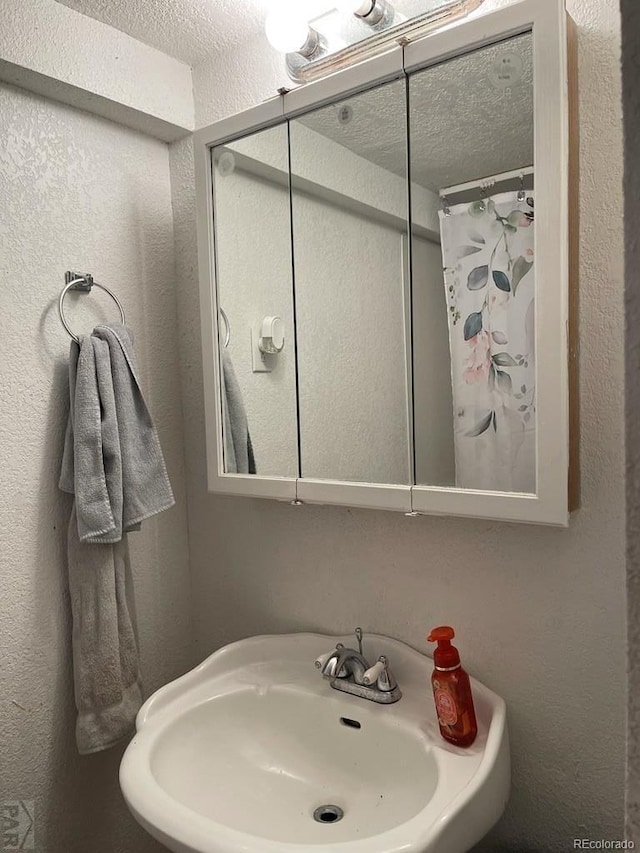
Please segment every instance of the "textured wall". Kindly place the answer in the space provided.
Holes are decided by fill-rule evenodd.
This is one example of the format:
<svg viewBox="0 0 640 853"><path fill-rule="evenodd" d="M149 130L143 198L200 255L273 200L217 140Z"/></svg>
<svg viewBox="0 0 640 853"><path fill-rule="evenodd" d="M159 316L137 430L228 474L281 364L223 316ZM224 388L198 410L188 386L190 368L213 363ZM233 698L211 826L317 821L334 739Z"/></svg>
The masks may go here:
<svg viewBox="0 0 640 853"><path fill-rule="evenodd" d="M293 219L296 279L296 309L298 333L298 374L301 456L301 476L309 478L339 479L358 482L410 483L409 437L403 295L403 245L401 233L392 228L301 193L293 193ZM357 246L362 254L354 255L353 247Z"/></svg>
<svg viewBox="0 0 640 853"><path fill-rule="evenodd" d="M70 503L56 488L67 408L66 366L69 340L58 319L56 303L66 268L87 270L116 291L125 305L128 321L135 332L143 384L159 430L178 506L147 523L130 538L141 634L142 667L148 692L178 675L190 666L190 599L179 377L177 369L173 240L167 148L163 144L91 116L0 85L0 471L0 572L4 586L0 622L0 800L35 800L37 850L41 853L144 853L161 849L131 819L120 796L117 774L122 749L80 758L75 751L69 612L66 588L65 539ZM79 330L89 330L96 321L115 317L110 301L96 293L79 305L68 299L70 321Z"/></svg>
<svg viewBox="0 0 640 853"><path fill-rule="evenodd" d="M625 129L625 176L626 264L626 301L627 459L628 614L628 740L628 767L627 822L629 836L640 846L640 381L640 101L640 7L636 0L621 0L623 24L623 94Z"/></svg>
<svg viewBox="0 0 640 853"><path fill-rule="evenodd" d="M448 486L455 484L454 414L451 377L451 371L433 369L434 365L451 364L446 292L444 283L442 249L438 244L418 238L414 235L412 253L413 272L412 291L414 320L412 341L415 370L413 385L414 422L421 427L414 434L415 452L415 475L417 483Z"/></svg>
<svg viewBox="0 0 640 853"><path fill-rule="evenodd" d="M168 140L178 139L193 128L194 117L191 72L188 66L125 34L67 8L53 0L0 0L0 80L41 92L45 96L79 106Z"/></svg>
<svg viewBox="0 0 640 853"><path fill-rule="evenodd" d="M171 151L180 290L181 348L190 510L190 543L199 656L245 634L294 630L345 631L356 625L398 637L423 650L425 631L435 623L450 622L459 628L461 649L472 672L505 697L509 708L514 776L511 804L499 827L479 849L490 851L556 851L571 849L573 836L620 837L623 829L625 681L625 634L623 402L621 175L622 156L619 69L620 20L616 5L606 0L569 0L568 5L580 28L581 157L581 289L583 505L568 531L449 518L408 519L400 515L326 507L294 508L274 502L206 495L197 286L189 144L176 142ZM197 121L200 126L261 101L286 82L279 57L254 36L237 53L232 51L194 69ZM484 9L502 4L487 0Z"/></svg>

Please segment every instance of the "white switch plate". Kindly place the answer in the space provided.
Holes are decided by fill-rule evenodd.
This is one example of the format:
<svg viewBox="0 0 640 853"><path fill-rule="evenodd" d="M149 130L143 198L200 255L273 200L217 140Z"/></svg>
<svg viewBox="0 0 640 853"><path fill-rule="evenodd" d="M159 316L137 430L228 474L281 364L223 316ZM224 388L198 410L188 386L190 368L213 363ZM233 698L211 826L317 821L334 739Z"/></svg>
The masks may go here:
<svg viewBox="0 0 640 853"><path fill-rule="evenodd" d="M259 347L260 334L259 330L252 327L250 330L251 337L252 371L255 373L265 373L272 372L273 368L269 363L270 358L261 351Z"/></svg>

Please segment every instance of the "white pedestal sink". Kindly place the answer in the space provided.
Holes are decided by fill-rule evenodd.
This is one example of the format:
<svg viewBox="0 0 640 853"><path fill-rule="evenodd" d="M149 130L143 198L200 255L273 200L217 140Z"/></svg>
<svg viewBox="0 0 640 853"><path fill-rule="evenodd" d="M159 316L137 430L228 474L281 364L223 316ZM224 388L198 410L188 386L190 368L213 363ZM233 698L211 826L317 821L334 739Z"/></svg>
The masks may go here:
<svg viewBox="0 0 640 853"><path fill-rule="evenodd" d="M471 749L456 749L440 737L430 686L432 660L398 641L369 634L365 640L365 653L370 661L385 653L404 694L397 704L383 705L333 690L314 666L314 660L340 642L352 646L352 638L310 634L254 637L222 648L189 673L157 691L142 708L137 718L137 732L126 752L120 769L120 784L130 810L147 831L174 853L419 853L464 853L480 840L502 815L509 793L510 765L504 701L472 679L479 731Z"/></svg>

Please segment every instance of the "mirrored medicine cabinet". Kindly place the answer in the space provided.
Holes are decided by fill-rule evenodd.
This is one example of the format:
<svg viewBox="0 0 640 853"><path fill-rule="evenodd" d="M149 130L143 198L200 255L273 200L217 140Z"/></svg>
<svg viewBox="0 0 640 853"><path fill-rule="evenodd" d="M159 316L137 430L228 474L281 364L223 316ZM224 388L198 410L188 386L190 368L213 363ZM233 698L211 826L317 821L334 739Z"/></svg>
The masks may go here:
<svg viewBox="0 0 640 853"><path fill-rule="evenodd" d="M311 83L196 133L195 144L209 490L305 503L329 503L395 510L411 514L444 514L565 525L577 498L576 430L571 303L575 296L575 232L572 142L573 26L560 0L523 0L498 11L475 17L320 81Z"/></svg>

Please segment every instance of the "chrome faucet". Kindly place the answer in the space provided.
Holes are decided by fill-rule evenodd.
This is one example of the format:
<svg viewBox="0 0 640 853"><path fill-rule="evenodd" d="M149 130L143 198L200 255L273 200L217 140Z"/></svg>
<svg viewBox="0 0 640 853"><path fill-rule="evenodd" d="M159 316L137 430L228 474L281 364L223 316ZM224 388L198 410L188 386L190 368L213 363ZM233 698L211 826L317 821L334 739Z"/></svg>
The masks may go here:
<svg viewBox="0 0 640 853"><path fill-rule="evenodd" d="M379 703L390 704L398 701L403 695L389 667L387 658L381 655L374 665L370 666L363 654L362 647L363 632L357 627L355 634L358 641L359 650L345 647L342 643L338 643L333 651L318 658L314 664L325 678L330 679L330 686L334 689Z"/></svg>

